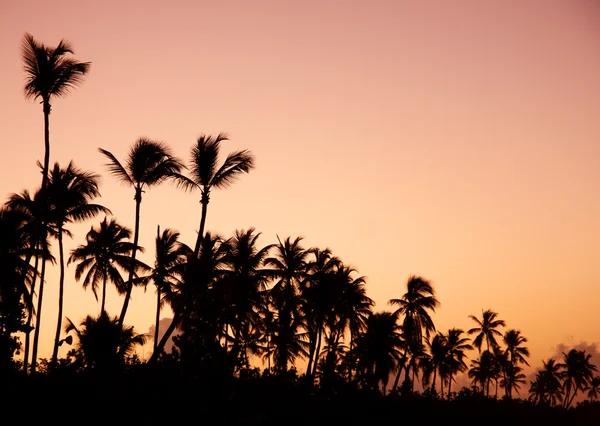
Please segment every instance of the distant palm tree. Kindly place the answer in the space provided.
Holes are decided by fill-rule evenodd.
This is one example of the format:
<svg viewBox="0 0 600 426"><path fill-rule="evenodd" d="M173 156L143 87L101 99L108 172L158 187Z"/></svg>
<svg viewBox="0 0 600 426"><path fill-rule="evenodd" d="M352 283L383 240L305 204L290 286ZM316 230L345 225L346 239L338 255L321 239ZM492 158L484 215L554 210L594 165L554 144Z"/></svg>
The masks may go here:
<svg viewBox="0 0 600 426"><path fill-rule="evenodd" d="M59 263L60 267L58 317L52 360L52 365L56 364L58 353L62 323L64 288L65 268L63 238L64 233L70 237L70 233L65 227L66 223L79 222L92 218L100 213L111 213L109 209L98 204L91 204L92 199L100 196L98 185L99 176L89 172L85 172L77 168L70 162L66 168L61 168L57 162L50 172L47 189L51 207L56 220L55 224L59 248Z"/></svg>
<svg viewBox="0 0 600 426"><path fill-rule="evenodd" d="M432 284L427 280L421 277L415 276L411 276L408 280L406 293L399 299L393 299L389 300L389 304L393 306L398 306L394 314L404 316L402 327L409 352L413 355L419 354L423 347L423 332L425 333L425 337L429 338L431 332L435 332L435 326L428 311L434 312L439 305L439 301L436 297ZM406 372L406 378L409 378L409 372L411 365L416 367L417 363L413 362L407 365Z"/></svg>
<svg viewBox="0 0 600 426"><path fill-rule="evenodd" d="M489 309L482 312L482 321L470 314L469 318L476 322L477 326L468 330L469 335L478 333L473 342L473 346L477 348L481 354L481 349L484 339L486 342L486 347L488 351L491 349L496 350L498 346L495 336L502 336L502 334L497 328L505 326L505 321L497 319L498 314Z"/></svg>
<svg viewBox="0 0 600 426"><path fill-rule="evenodd" d="M489 396L489 382L493 379L495 367L494 366L495 363L494 354L488 350L484 350L480 355L479 359L472 360L470 368L468 372L468 377L471 378L474 385L481 384L481 393L486 396Z"/></svg>
<svg viewBox="0 0 600 426"><path fill-rule="evenodd" d="M146 283L152 281L156 287L157 297L157 302L155 322L154 345L154 350L156 350L158 343L160 316L162 306L166 303L172 305L177 290L181 285L182 281L183 269L187 263L188 256L191 252L190 248L179 241L180 232L170 229L166 229L160 234L160 226L157 230L155 257L155 263L150 275L143 277L143 282Z"/></svg>
<svg viewBox="0 0 600 426"><path fill-rule="evenodd" d="M34 257L34 273L30 286L31 301L28 305L27 321L25 329L25 347L23 361L23 371L27 373L29 367L30 335L33 328L34 306L33 297L36 292L37 273L40 260L43 262L50 261L54 263L54 259L50 253L50 243L48 236L55 236L52 226L46 226L56 221L50 216L51 212L46 191L39 189L33 195L26 189L18 194L14 193L9 196L6 206L10 209L22 212L26 218L26 224L24 229L29 237L30 250L28 250L25 259L26 264L30 263L32 257ZM35 327L34 342L38 341L41 318L45 273L45 268L43 268L44 273L40 277L40 288L38 294L38 306L35 312L37 323ZM34 344L36 354L33 358L37 359L37 344ZM44 237L44 241L40 240Z"/></svg>
<svg viewBox="0 0 600 426"><path fill-rule="evenodd" d="M462 329L453 328L448 330L446 337L447 353L448 357L443 366L446 372L448 381L448 397L450 397L451 391L451 385L455 375L468 369L465 360L466 356L465 351L473 349L472 345L469 343L469 339L462 336L464 332Z"/></svg>
<svg viewBox="0 0 600 426"><path fill-rule="evenodd" d="M106 311L102 311L98 317L94 318L88 315L80 324L80 328L76 327L72 321L67 318L66 333L74 331L78 340L78 348L82 354L86 367L103 372L112 372L119 369L124 364L126 357L132 355L136 345L143 345L146 341L147 336L143 334L136 334L132 326L121 327L118 323L118 317L109 317Z"/></svg>
<svg viewBox="0 0 600 426"><path fill-rule="evenodd" d="M435 391L436 380L439 372L442 395L443 398L443 382L446 368L445 368L448 358L448 346L446 336L439 332L427 341L428 354L423 359L424 372L423 377L423 382L424 388L431 381L431 389L434 393ZM432 374L434 378L430 378Z"/></svg>
<svg viewBox="0 0 600 426"><path fill-rule="evenodd" d="M121 225L114 219L107 220L106 216L97 229L93 225L86 237L86 245L80 245L71 252L68 264L78 262L75 272L75 278L78 282L84 274L83 288L91 287L95 297L98 301L97 286L102 285L101 307L99 312L104 312L105 308L107 281L112 281L119 294L125 294L127 289L120 271L129 271L131 259L130 253L133 249L133 244L127 240L131 237L131 230ZM139 246L137 250L144 251Z"/></svg>
<svg viewBox="0 0 600 426"><path fill-rule="evenodd" d="M402 350L404 343L400 327L397 323L396 315L390 312L370 313L366 320L366 329L356 337L355 347L351 350L356 354L358 369L358 375L369 388L377 388L380 382L382 387L382 393L385 395L390 374L396 370L402 357Z"/></svg>
<svg viewBox="0 0 600 426"><path fill-rule="evenodd" d="M503 339L505 346L504 356L507 360L503 364L505 377L504 382L506 384L505 389L509 398L512 398L512 389L520 383L515 381L526 376L522 375L521 369L517 364L525 364L529 366L529 364L526 359L529 355L529 349L522 345L528 341L518 330L510 329L505 332Z"/></svg>
<svg viewBox="0 0 600 426"><path fill-rule="evenodd" d="M241 173L248 173L254 166L254 158L249 150L236 151L229 154L221 166L217 164L222 141L228 140L228 136L224 132L215 137L204 135L200 136L191 151L191 163L190 167L191 177L180 181L186 189L199 189L201 193L201 199L202 211L198 234L193 254L197 256L200 248L200 242L203 236L210 193L213 188L222 189L227 187L234 182Z"/></svg>
<svg viewBox="0 0 600 426"><path fill-rule="evenodd" d="M583 350L572 349L567 353L563 353L563 363L559 364L561 370L560 375L563 379L563 387L564 391L563 408L569 408L579 390L584 390L593 378L597 368L591 361L591 354L587 353Z"/></svg>
<svg viewBox="0 0 600 426"><path fill-rule="evenodd" d="M600 394L600 376L596 376L590 381L587 395L591 402L598 400L598 398Z"/></svg>
<svg viewBox="0 0 600 426"><path fill-rule="evenodd" d="M107 166L110 173L123 183L134 188L135 212L135 222L133 242L134 248L131 255L132 260L127 283L127 291L119 319L119 324L123 325L134 283L134 268L139 239L140 209L142 198L142 194L146 188L158 185L169 179L177 180L180 176L183 166L179 160L171 154L170 149L162 143L143 138L139 138L130 148L126 163L122 165L112 153L101 148L99 150L109 161Z"/></svg>
<svg viewBox="0 0 600 426"><path fill-rule="evenodd" d="M21 49L26 77L26 83L24 88L25 98L40 99L43 106L44 119L45 151L43 167L43 173L42 188L46 188L49 171L50 146L49 133L49 117L51 110L51 98L60 97L67 95L74 88L83 82L84 75L89 72L91 62L79 62L68 56L68 54L73 54L73 48L69 42L62 39L56 47L49 47L36 41L32 35L25 33Z"/></svg>
<svg viewBox="0 0 600 426"><path fill-rule="evenodd" d="M519 365L511 363L505 356L503 359L501 358L501 367L503 375L500 383L502 388L504 388L507 397L512 399L512 391L514 390L518 391L520 389L520 385L526 383L526 376L523 372L523 369Z"/></svg>
<svg viewBox="0 0 600 426"><path fill-rule="evenodd" d="M529 399L535 403L542 404L546 403L553 407L560 404L563 399L563 395L561 379L561 365L551 358L547 361L543 361L543 368L537 372L535 378L531 383L529 392L531 394Z"/></svg>

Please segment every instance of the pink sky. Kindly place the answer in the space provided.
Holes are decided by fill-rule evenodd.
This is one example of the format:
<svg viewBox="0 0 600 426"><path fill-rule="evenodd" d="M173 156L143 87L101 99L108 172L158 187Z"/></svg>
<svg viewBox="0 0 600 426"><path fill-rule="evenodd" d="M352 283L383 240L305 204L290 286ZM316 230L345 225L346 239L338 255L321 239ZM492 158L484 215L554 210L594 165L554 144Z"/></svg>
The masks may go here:
<svg viewBox="0 0 600 426"><path fill-rule="evenodd" d="M26 30L41 42L55 46L62 37L73 43L77 60L92 61L92 69L82 86L65 99L54 100L51 118L51 160L102 173L102 203L111 209L119 221L133 228L134 212L133 192L106 174L98 146L123 159L134 140L141 136L166 142L184 161L199 134L230 133L224 152L249 148L257 157L257 167L228 190L212 194L206 228L229 237L235 228L257 227L262 245L276 242L276 237L304 235L307 246L328 247L368 279L368 292L380 310L389 309L387 301L402 295L408 275L420 275L432 281L442 305L433 318L439 330L472 327L468 315L490 308L529 339L532 366L555 353L556 345L600 342L600 142L600 5L588 0L324 1L226 1L212 2L104 1L100 2L4 0L0 6L0 52L2 56L0 112L4 154L0 159L0 192L3 196L39 185L41 178L35 162L43 158L43 119L41 105L24 99L20 43ZM148 249L143 259L151 264L156 226L176 228L188 244L193 244L200 216L199 194L182 193L167 185L144 193L140 243ZM75 322L100 310L91 292L84 292L68 268L65 314ZM40 355L50 356L55 326L58 270L54 268L46 286ZM126 321L145 333L154 320L154 290L135 290ZM100 219L70 228L77 233L66 249L83 243L87 230ZM106 306L116 316L123 301L111 292Z"/></svg>

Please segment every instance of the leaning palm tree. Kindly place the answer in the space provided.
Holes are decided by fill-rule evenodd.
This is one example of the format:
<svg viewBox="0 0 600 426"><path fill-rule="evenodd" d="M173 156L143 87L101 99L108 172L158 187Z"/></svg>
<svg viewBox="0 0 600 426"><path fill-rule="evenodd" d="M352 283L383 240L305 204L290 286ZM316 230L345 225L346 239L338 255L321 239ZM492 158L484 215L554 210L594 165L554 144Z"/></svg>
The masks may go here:
<svg viewBox="0 0 600 426"><path fill-rule="evenodd" d="M486 341L486 347L489 352L490 349L497 350L499 346L496 340L495 336L502 336L502 334L497 328L505 326L505 321L497 319L498 314L490 309L482 312L482 319L480 320L473 315L469 315L469 318L476 322L477 326L468 330L469 335L478 333L473 341L473 345L481 352L481 348L484 340Z"/></svg>
<svg viewBox="0 0 600 426"><path fill-rule="evenodd" d="M144 138L139 138L130 149L125 165L122 165L112 153L101 148L98 150L110 161L106 165L110 173L124 184L133 187L135 192L134 198L135 202L135 221L133 241L134 248L131 254L132 260L130 266L126 295L119 319L119 324L123 325L134 283L134 268L139 238L140 212L142 194L146 188L158 185L169 179L177 179L183 167L180 161L172 155L170 150L165 144Z"/></svg>
<svg viewBox="0 0 600 426"><path fill-rule="evenodd" d="M65 40L61 40L56 47L50 47L36 41L32 35L25 33L22 43L22 57L26 79L24 90L26 98L40 99L43 106L44 120L45 150L43 169L42 189L46 187L48 180L50 151L49 128L49 117L51 110L51 98L65 96L74 88L81 84L85 75L90 70L91 62L79 62L68 55L74 53L71 44Z"/></svg>
<svg viewBox="0 0 600 426"><path fill-rule="evenodd" d="M248 173L254 166L254 158L250 151L246 150L236 151L229 153L221 166L217 164L222 141L228 140L227 134L221 133L216 137L204 135L200 136L191 151L191 163L190 167L191 177L181 182L186 189L199 189L201 193L201 199L202 211L198 234L194 250L195 257L200 249L200 243L203 237L208 204L210 199L210 193L213 188L218 189L226 188L234 182L241 173Z"/></svg>
<svg viewBox="0 0 600 426"><path fill-rule="evenodd" d="M91 288L97 301L98 299L98 287L102 285L101 304L100 313L105 312L107 282L111 280L119 294L125 294L127 288L121 273L129 271L131 259L130 253L133 249L133 244L127 240L131 237L131 230L121 225L114 219L109 219L105 217L97 229L93 225L86 236L86 245L80 245L71 252L68 264L78 262L75 272L75 278L78 282L84 274L83 289ZM137 250L144 251L139 246Z"/></svg>
<svg viewBox="0 0 600 426"><path fill-rule="evenodd" d="M425 333L425 337L429 338L431 332L435 332L435 327L430 315L429 311L434 312L439 305L439 301L436 297L432 284L427 280L421 277L415 276L411 276L408 280L406 293L399 299L393 299L389 300L389 304L393 306L398 306L395 312L396 316L404 315L402 326L407 344L407 348L414 356L420 351L423 346L423 332ZM406 369L406 377L409 378L410 363Z"/></svg>
<svg viewBox="0 0 600 426"><path fill-rule="evenodd" d="M85 172L77 168L70 162L66 168L61 168L57 162L50 173L48 180L48 194L50 202L57 223L55 223L59 248L59 262L60 268L58 316L54 347L52 357L52 366L57 361L62 323L65 269L63 235L72 235L65 227L68 223L79 222L92 218L100 213L111 213L109 209L98 204L90 203L93 199L100 196L98 185L99 176L89 172Z"/></svg>
<svg viewBox="0 0 600 426"><path fill-rule="evenodd" d="M559 364L562 369L560 374L563 379L564 396L563 405L564 408L569 408L573 402L579 390L584 390L593 378L597 368L591 361L591 354L587 353L583 350L572 349L567 353L563 353L563 363Z"/></svg>

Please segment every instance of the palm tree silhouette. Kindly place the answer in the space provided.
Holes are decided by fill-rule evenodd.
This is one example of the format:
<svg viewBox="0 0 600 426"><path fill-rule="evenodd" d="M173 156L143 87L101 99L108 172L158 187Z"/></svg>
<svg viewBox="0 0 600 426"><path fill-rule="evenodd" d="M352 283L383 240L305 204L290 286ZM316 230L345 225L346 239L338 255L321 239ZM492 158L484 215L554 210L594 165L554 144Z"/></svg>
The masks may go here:
<svg viewBox="0 0 600 426"><path fill-rule="evenodd" d="M30 263L32 257L34 257L34 271L36 271L31 281L30 290L32 297L31 303L28 304L27 321L25 329L25 347L23 361L23 371L27 373L29 368L30 338L34 313L33 295L35 294L39 263L49 261L56 262L50 253L50 245L49 236L55 236L53 228L46 225L56 221L50 217L51 211L46 191L39 189L32 196L29 191L25 189L20 194L12 193L5 204L10 209L22 212L26 218L25 230L29 236L30 246L25 258L26 265ZM35 312L37 316L34 337L34 343L39 337L39 331L41 318L45 273L44 267L40 279L40 287L38 297L38 306ZM37 345L36 343L34 352L37 356Z"/></svg>
<svg viewBox="0 0 600 426"><path fill-rule="evenodd" d="M470 314L469 318L476 322L477 326L468 330L468 335L478 333L473 342L473 346L477 348L481 354L481 349L484 339L486 342L486 347L488 351L491 349L495 350L499 347L495 337L503 335L497 328L505 326L505 321L497 319L498 314L489 309L482 312L482 321Z"/></svg>
<svg viewBox="0 0 600 426"><path fill-rule="evenodd" d="M397 318L395 314L388 312L370 313L366 320L366 328L364 332L357 336L352 352L356 354L358 370L358 377L370 388L377 388L380 382L382 387L382 393L385 395L390 374L396 370L403 355L402 350L404 343L400 327L397 323Z"/></svg>
<svg viewBox="0 0 600 426"><path fill-rule="evenodd" d="M393 299L389 300L389 304L393 306L398 306L395 312L396 316L404 315L402 326L407 344L408 351L414 356L421 351L423 344L423 331L428 339L431 332L435 332L435 327L428 311L435 312L435 308L439 307L439 302L436 297L433 287L429 281L421 277L415 276L411 276L408 280L406 293L399 299ZM411 364L416 367L416 362L411 362L406 369L406 378L408 378Z"/></svg>
<svg viewBox="0 0 600 426"><path fill-rule="evenodd" d="M443 383L446 372L445 366L448 358L448 346L446 336L439 332L430 339L432 340L427 340L428 353L427 356L423 359L424 369L423 379L424 385L428 384L430 379L432 384L431 389L434 393L437 376L439 370L440 381L441 383L440 388L442 392L442 398L444 386ZM430 378L432 374L434 378Z"/></svg>
<svg viewBox="0 0 600 426"><path fill-rule="evenodd" d="M537 372L535 378L532 382L529 391L530 395L529 399L535 403L542 404L548 404L551 406L555 406L561 403L563 396L561 378L561 372L562 366L553 359L552 358L547 361L543 361L543 366L541 370Z"/></svg>
<svg viewBox="0 0 600 426"><path fill-rule="evenodd" d="M600 376L596 376L590 380L589 386L587 390L587 395L591 402L598 400L598 398L600 394Z"/></svg>
<svg viewBox="0 0 600 426"><path fill-rule="evenodd" d="M448 359L445 367L447 371L448 379L448 395L450 398L451 390L451 385L455 375L468 369L465 360L466 355L465 351L472 349L472 345L469 343L469 339L461 336L465 333L461 329L453 328L448 330L446 337L446 340Z"/></svg>
<svg viewBox="0 0 600 426"><path fill-rule="evenodd" d="M97 291L100 284L102 285L101 305L100 312L104 312L105 308L107 281L112 281L119 294L125 294L127 288L120 271L126 272L130 270L131 255L130 254L133 249L133 244L127 240L131 237L131 230L121 225L114 219L109 219L105 217L97 229L93 225L86 236L86 244L73 249L68 260L68 264L78 262L75 272L75 278L78 282L84 274L83 286L84 290L91 286L94 295L98 301ZM136 261L140 265L136 267L142 267L141 262ZM137 250L144 251L139 246Z"/></svg>
<svg viewBox="0 0 600 426"><path fill-rule="evenodd" d="M109 317L106 311L102 311L98 317L94 318L88 315L80 324L80 328L76 327L72 321L67 318L66 333L74 331L78 341L78 349L82 354L86 367L103 372L113 372L122 366L126 357L132 355L136 346L146 343L147 335L135 333L132 326L122 327L118 322L118 317Z"/></svg>
<svg viewBox="0 0 600 426"><path fill-rule="evenodd" d="M43 106L44 120L45 150L43 169L42 189L46 187L49 173L50 144L49 135L49 117L51 110L51 98L65 96L74 88L83 82L84 75L89 72L91 62L79 62L68 56L74 52L70 43L64 39L60 41L56 47L50 47L36 41L32 35L25 33L23 38L21 51L26 77L26 83L24 88L25 98L40 99Z"/></svg>
<svg viewBox="0 0 600 426"><path fill-rule="evenodd" d="M56 219L55 223L59 248L59 263L60 267L59 290L58 316L54 347L52 357L52 365L56 364L58 353L62 323L65 269L63 235L71 235L65 227L67 223L84 221L95 216L100 213L111 213L109 209L100 205L89 203L95 198L101 196L98 187L98 175L78 169L70 162L66 168L62 169L57 162L50 172L48 179L48 194L51 206Z"/></svg>
<svg viewBox="0 0 600 426"><path fill-rule="evenodd" d="M156 350L158 343L160 316L161 309L166 302L172 306L177 289L181 286L182 281L183 269L187 263L187 259L191 252L190 248L179 241L180 233L172 229L165 229L161 235L160 226L158 226L157 231L155 255L155 263L150 275L142 278L145 285L151 280L156 287L157 297L157 301L154 336L154 351Z"/></svg>
<svg viewBox="0 0 600 426"><path fill-rule="evenodd" d="M169 179L178 179L183 166L179 160L171 154L170 149L161 142L152 141L146 138L139 138L130 148L124 167L112 153L101 148L98 149L109 161L106 165L110 173L123 183L134 188L135 212L135 221L133 243L134 247L131 254L132 261L127 282L127 291L119 319L119 324L123 325L134 283L134 268L139 238L140 212L142 194L146 188L158 185Z"/></svg>
<svg viewBox="0 0 600 426"><path fill-rule="evenodd" d="M494 362L495 364L494 354L488 350L484 350L480 355L479 359L472 360L468 373L468 377L471 378L474 385L481 384L481 393L484 395L489 396L489 384L494 375Z"/></svg>
<svg viewBox="0 0 600 426"><path fill-rule="evenodd" d="M590 362L591 354L587 353L583 350L572 349L567 353L563 353L563 361L559 366L561 369L560 376L563 380L564 397L563 404L563 408L569 408L573 402L578 391L583 390L587 387L588 383L592 380L597 369L595 365Z"/></svg>
<svg viewBox="0 0 600 426"><path fill-rule="evenodd" d="M517 364L525 364L529 366L529 364L526 359L529 355L529 350L522 345L527 342L527 339L523 336L519 330L510 329L505 332L503 339L505 346L504 356L506 360L503 364L505 377L503 382L506 384L505 389L509 398L512 398L512 390L519 382L514 381L526 377L521 372L522 369Z"/></svg>
<svg viewBox="0 0 600 426"><path fill-rule="evenodd" d="M248 173L254 166L254 158L249 150L236 151L227 155L226 159L220 167L217 164L222 141L228 140L227 134L221 133L216 137L204 135L200 136L191 151L191 163L190 167L191 177L179 181L187 189L199 189L201 193L201 199L202 211L198 234L194 250L195 257L197 256L200 248L200 242L203 236L210 193L213 188L218 189L226 188L234 182L241 173Z"/></svg>

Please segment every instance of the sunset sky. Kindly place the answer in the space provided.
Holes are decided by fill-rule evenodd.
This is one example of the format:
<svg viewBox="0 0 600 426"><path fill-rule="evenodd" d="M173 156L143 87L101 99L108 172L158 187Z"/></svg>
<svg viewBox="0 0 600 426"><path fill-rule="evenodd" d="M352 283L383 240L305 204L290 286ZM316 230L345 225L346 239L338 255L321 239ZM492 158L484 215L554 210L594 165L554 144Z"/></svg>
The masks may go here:
<svg viewBox="0 0 600 426"><path fill-rule="evenodd" d="M589 0L543 0L249 1L52 1L2 0L0 7L0 127L4 154L0 157L0 195L35 189L42 181L35 161L44 159L42 106L23 97L24 75L19 48L25 31L52 47L63 37L73 43L77 60L93 62L85 82L67 97L55 100L50 118L51 162L69 163L101 174L101 201L124 225L134 227L134 193L107 174L99 146L124 159L132 143L141 136L165 142L187 164L190 150L200 134L230 133L222 153L249 148L256 157L256 168L228 189L212 193L206 229L229 237L235 229L257 228L261 245L277 242L277 237L304 236L305 246L327 247L367 278L367 291L379 310L390 310L387 300L402 296L410 274L431 279L442 305L433 318L439 331L473 326L468 316L490 308L529 339L532 368L563 347L587 343L592 350L600 338L600 25L600 2ZM184 193L166 185L145 192L141 208L141 245L148 249L141 259L153 263L156 225L181 231L183 241L193 246L200 217L199 193ZM83 291L71 265L67 271L65 315L78 324L87 314L98 315L100 308L91 291ZM45 288L40 356L50 357L57 316L58 268L53 267ZM153 324L155 293L136 289L125 321L144 333ZM103 217L71 227L75 238L66 242L66 252L84 242L87 231ZM117 316L123 300L111 288L106 308Z"/></svg>

